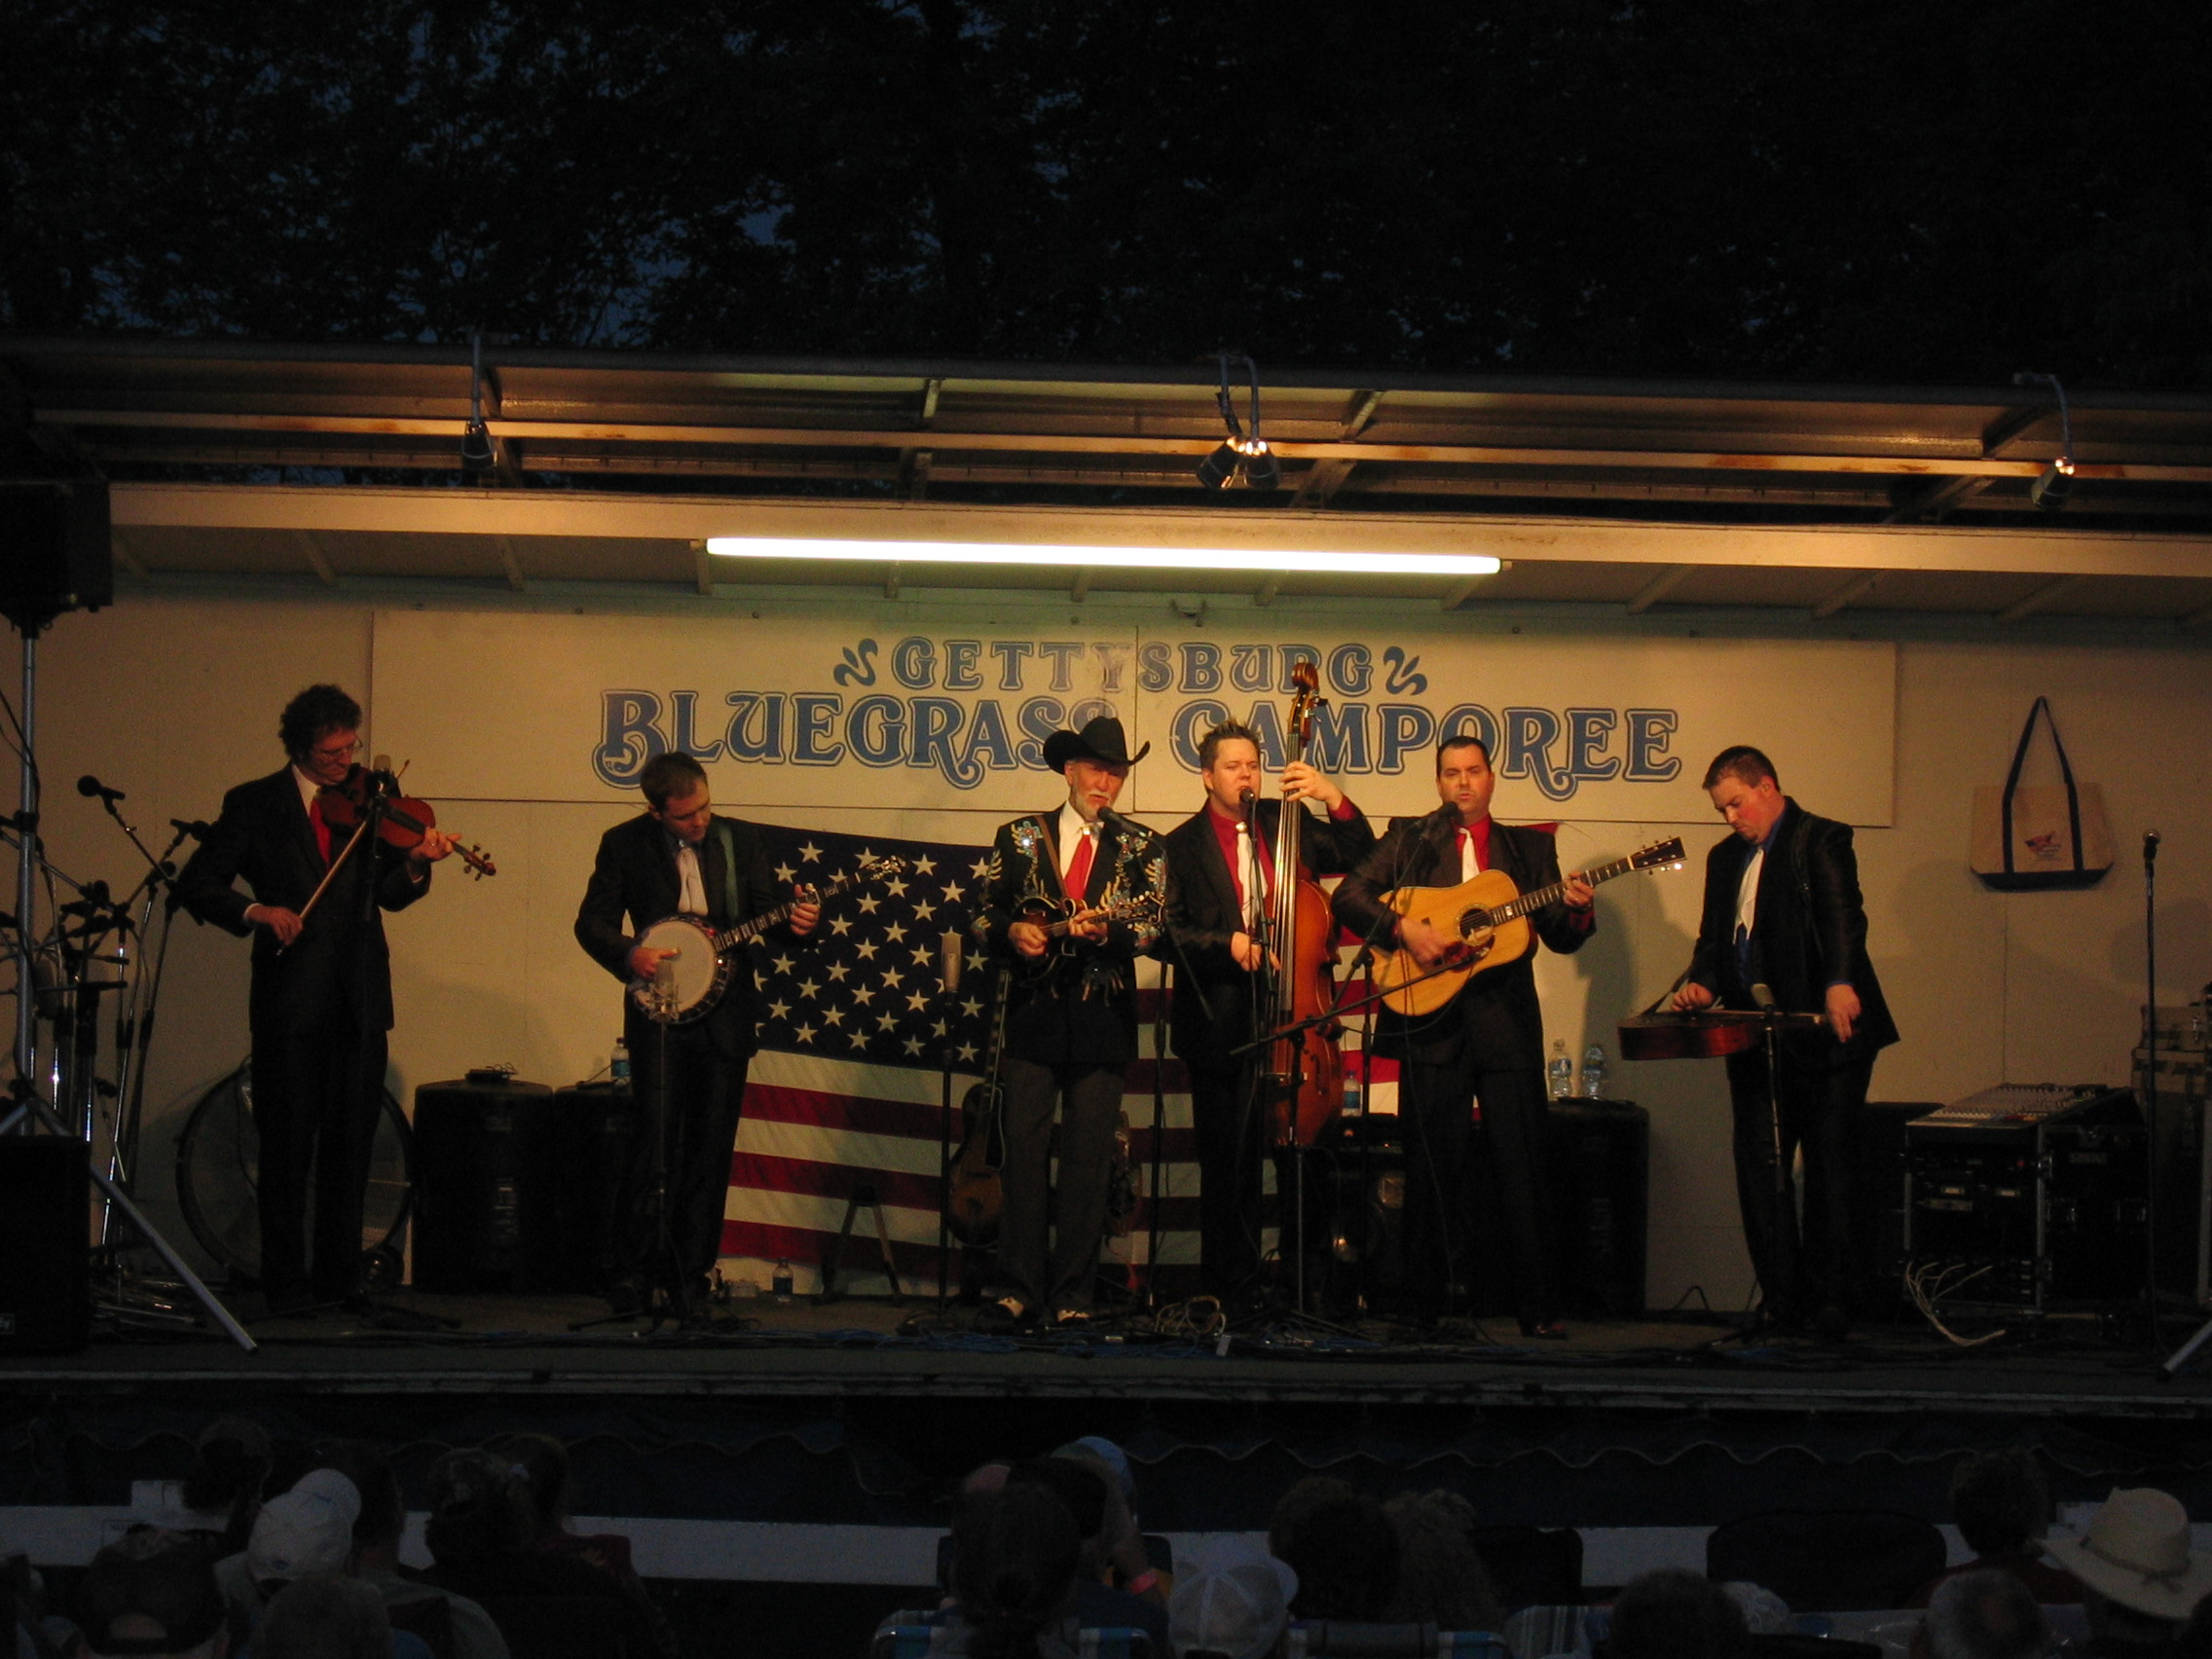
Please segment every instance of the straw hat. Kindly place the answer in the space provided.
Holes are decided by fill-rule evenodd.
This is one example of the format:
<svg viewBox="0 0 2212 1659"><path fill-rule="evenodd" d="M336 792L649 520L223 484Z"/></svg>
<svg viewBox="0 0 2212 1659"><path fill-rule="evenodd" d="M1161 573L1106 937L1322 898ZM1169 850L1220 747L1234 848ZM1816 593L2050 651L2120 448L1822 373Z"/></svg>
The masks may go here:
<svg viewBox="0 0 2212 1659"><path fill-rule="evenodd" d="M2115 1490L2078 1538L2061 1534L2045 1540L2045 1552L2078 1576L2087 1588L2120 1604L2160 1618L2185 1621L2212 1588L2212 1553L2192 1548L2189 1516L2177 1498L2155 1489Z"/></svg>
<svg viewBox="0 0 2212 1659"><path fill-rule="evenodd" d="M1178 1577L1169 1604L1170 1642L1177 1653L1196 1650L1226 1655L1228 1659L1267 1659L1288 1626L1288 1604L1299 1589L1296 1572L1253 1541L1239 1537L1224 1539L1186 1567Z"/></svg>

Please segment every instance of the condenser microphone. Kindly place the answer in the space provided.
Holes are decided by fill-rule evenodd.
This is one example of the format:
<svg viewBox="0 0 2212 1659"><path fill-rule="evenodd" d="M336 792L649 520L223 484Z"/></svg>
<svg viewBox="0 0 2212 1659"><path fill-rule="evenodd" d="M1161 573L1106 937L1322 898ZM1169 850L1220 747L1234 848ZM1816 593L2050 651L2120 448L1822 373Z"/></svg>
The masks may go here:
<svg viewBox="0 0 2212 1659"><path fill-rule="evenodd" d="M112 805L127 798L124 792L102 786L94 775L87 774L80 777L77 782L78 793L88 798L98 798L108 805Z"/></svg>
<svg viewBox="0 0 2212 1659"><path fill-rule="evenodd" d="M2154 866L2160 844L2161 836L2156 829L2145 831L2143 838L2143 859L2147 869Z"/></svg>
<svg viewBox="0 0 2212 1659"><path fill-rule="evenodd" d="M1750 993L1756 1009L1763 1013L1773 1013L1776 1009L1776 1000L1770 987L1762 981L1752 983L1750 987Z"/></svg>
<svg viewBox="0 0 2212 1659"><path fill-rule="evenodd" d="M210 833L211 826L205 821L185 821L172 818L169 822L173 828L182 834L203 841Z"/></svg>
<svg viewBox="0 0 2212 1659"><path fill-rule="evenodd" d="M1238 799L1240 806L1248 809L1253 805L1256 799L1256 793L1249 787L1240 790Z"/></svg>

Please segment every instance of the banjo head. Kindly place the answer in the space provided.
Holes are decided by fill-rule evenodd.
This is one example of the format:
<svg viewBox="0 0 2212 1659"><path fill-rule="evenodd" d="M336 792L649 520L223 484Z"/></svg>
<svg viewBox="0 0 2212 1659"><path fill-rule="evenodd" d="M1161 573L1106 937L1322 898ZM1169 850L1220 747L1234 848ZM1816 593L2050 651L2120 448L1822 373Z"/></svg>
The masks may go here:
<svg viewBox="0 0 2212 1659"><path fill-rule="evenodd" d="M665 1023L682 1023L699 1016L713 1004L730 971L729 963L716 951L712 930L701 921L679 914L654 923L637 936L637 946L679 953L664 965L673 989L673 1013L665 1013L656 1003L652 984L634 983L631 994L647 1016Z"/></svg>

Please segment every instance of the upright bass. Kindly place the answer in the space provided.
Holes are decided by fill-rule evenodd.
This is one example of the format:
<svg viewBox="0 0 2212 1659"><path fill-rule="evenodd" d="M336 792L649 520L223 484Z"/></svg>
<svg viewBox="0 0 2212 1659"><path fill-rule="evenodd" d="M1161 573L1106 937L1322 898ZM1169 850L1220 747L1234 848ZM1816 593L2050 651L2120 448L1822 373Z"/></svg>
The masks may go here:
<svg viewBox="0 0 2212 1659"><path fill-rule="evenodd" d="M1276 878L1269 923L1270 979L1267 1015L1277 1034L1303 1024L1303 1029L1269 1042L1263 1083L1272 1111L1274 1139L1277 1145L1311 1145L1341 1108L1344 1072L1340 1049L1341 1025L1322 1016L1335 1007L1334 922L1325 893L1306 870L1301 844L1307 814L1300 801L1284 800L1272 849ZM1303 761L1315 709L1320 705L1316 664L1303 659L1291 668L1295 691L1285 728L1287 762Z"/></svg>

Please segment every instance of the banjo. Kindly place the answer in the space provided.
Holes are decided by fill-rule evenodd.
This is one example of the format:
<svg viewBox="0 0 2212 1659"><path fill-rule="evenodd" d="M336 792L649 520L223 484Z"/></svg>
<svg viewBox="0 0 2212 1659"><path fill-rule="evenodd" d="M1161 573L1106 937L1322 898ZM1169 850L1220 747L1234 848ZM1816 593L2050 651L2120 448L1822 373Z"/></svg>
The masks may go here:
<svg viewBox="0 0 2212 1659"><path fill-rule="evenodd" d="M903 857L890 856L871 859L805 895L719 932L699 916L676 913L641 930L632 946L675 952L660 963L654 979L631 981L630 994L645 1016L660 1024L684 1024L702 1017L719 1001L733 971L735 949L787 920L799 903L823 901L857 885L897 876L909 866Z"/></svg>

